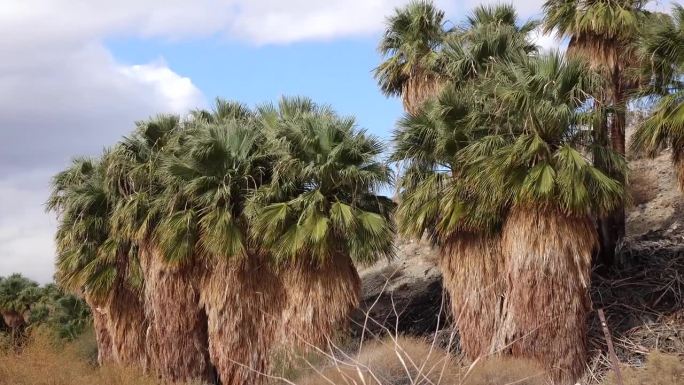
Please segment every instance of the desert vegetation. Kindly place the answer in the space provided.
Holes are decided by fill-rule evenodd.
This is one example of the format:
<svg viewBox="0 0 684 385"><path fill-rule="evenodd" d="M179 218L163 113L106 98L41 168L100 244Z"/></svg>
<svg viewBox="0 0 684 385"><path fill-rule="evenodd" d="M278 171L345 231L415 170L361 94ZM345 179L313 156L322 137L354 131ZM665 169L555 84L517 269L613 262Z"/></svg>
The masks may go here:
<svg viewBox="0 0 684 385"><path fill-rule="evenodd" d="M388 145L358 126L354 119L305 97L286 97L254 107L218 98L211 109L196 109L185 116L162 114L136 123L130 133L93 158L76 158L68 168L54 176L46 208L58 217L55 284L42 287L18 275L0 278L0 309L10 341L0 355L0 380L14 384L147 383L254 385L265 383L316 384L559 384L673 384L684 381L680 329L668 335L668 343L639 353L650 353L640 369L619 370L619 364L610 362L617 376L594 375L592 333L600 328L589 320L595 306L620 297L618 288L643 287L648 309L682 306L681 254L668 244L667 253L649 252L649 261L636 260L625 237L625 208L631 203L626 147L635 156L653 157L670 150L681 188L684 184L684 122L681 79L684 62L684 8L675 5L669 13L649 12L645 2L628 0L547 0L541 20L522 20L512 5L477 5L465 19L447 23L445 14L430 1L418 0L392 11L378 46L382 59L374 73L381 93L400 97L405 110ZM395 330L366 315L354 350L344 346L344 330L362 297L361 268L395 256L397 238L430 242L449 298L446 313L454 325L447 342L398 335L399 311L392 300ZM534 43L533 32L541 30L568 41L568 51L544 51ZM627 147L627 112L637 99L653 108L636 126ZM96 354L86 357L80 347L94 339ZM375 323L381 330L366 343L367 323ZM298 361L297 370L274 370ZM296 359L281 363L282 352ZM383 195L394 186L394 197Z"/></svg>

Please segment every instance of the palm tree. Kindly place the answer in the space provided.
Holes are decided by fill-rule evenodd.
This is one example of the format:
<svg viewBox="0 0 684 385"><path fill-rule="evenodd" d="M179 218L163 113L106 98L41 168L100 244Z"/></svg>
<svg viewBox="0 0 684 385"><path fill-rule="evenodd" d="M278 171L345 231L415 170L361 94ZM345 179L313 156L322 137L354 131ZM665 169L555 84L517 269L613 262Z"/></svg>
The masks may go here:
<svg viewBox="0 0 684 385"><path fill-rule="evenodd" d="M266 130L272 150L276 156L271 182L261 187L251 202L252 233L279 264L287 297L282 330L283 336L290 344L294 336L298 345L306 347L320 346L329 341L334 331L344 324L350 312L359 303L360 281L354 263L367 263L393 254L393 228L390 216L393 204L388 198L378 195L377 191L391 181L390 169L377 159L383 150L382 142L357 128L353 119L340 117L327 107L320 107L307 98L284 98L277 106L265 106L260 109L260 119Z"/></svg>
<svg viewBox="0 0 684 385"><path fill-rule="evenodd" d="M643 8L648 1L636 0L547 0L544 6L544 29L547 33L556 32L559 37L569 39L568 54L588 60L592 68L603 76L606 86L601 94L597 95L597 107L607 113L595 129L596 141L606 145L610 143L611 148L621 155L625 155L625 135L628 94L639 84L630 73L640 65L637 53L637 44L641 25L645 24L647 14ZM605 265L613 264L616 244L625 235L625 219L624 206L618 206L615 211L600 220L601 260ZM614 177L623 178L602 161L596 154L594 162L603 170L612 173Z"/></svg>
<svg viewBox="0 0 684 385"><path fill-rule="evenodd" d="M192 278L198 282L199 302L207 312L209 355L218 372L221 384L258 384L263 378L259 374L267 371L270 352L276 344L276 337L285 300L281 282L272 267L269 256L255 239L250 238L250 222L245 213L247 201L259 187L270 181L272 161L263 131L256 122L252 112L241 104L218 100L214 111L196 111L194 120L183 139L183 151L165 156L160 174L165 188L158 199L163 215L155 235L165 264L185 269L195 266L208 266L196 270L200 275Z"/></svg>
<svg viewBox="0 0 684 385"><path fill-rule="evenodd" d="M445 86L440 98L427 105L419 114L407 116L400 121L394 135L394 151L391 160L400 164L404 171L399 183L399 205L397 216L400 232L408 236L421 237L426 231L441 250L440 264L445 285L450 295L452 312L461 336L461 348L472 359L500 350L507 342L496 338L496 331L502 321L505 281L501 278L504 260L499 249L499 238L495 230L501 225L497 207L483 204L471 205L467 202L480 200L462 184L462 166L457 156L469 143L489 133L483 127L498 125L500 130L510 129L510 122L505 119L497 119L492 112L500 108L482 92L483 84L498 72L500 63L524 61L536 49L527 36L538 24L534 21L519 23L514 7L504 5L493 7L481 6L475 9L465 25L450 35L440 55L445 69ZM498 145L500 141L489 141L488 146Z"/></svg>
<svg viewBox="0 0 684 385"><path fill-rule="evenodd" d="M28 318L31 305L37 300L40 294L34 289L38 289L38 284L26 278L19 274L13 274L1 280L0 281L0 312L6 325L11 328L14 332L26 324Z"/></svg>
<svg viewBox="0 0 684 385"><path fill-rule="evenodd" d="M109 203L104 189L102 164L96 160L82 158L74 160L71 166L54 177L52 183L52 191L47 203L47 208L57 214L59 221L56 237L57 251L56 272L55 277L58 284L66 290L81 294L91 309L98 348L98 360L100 364L114 360L112 336L108 326L106 299L114 271L111 264L98 257L98 251L105 242L109 234L109 227L107 221L109 210Z"/></svg>
<svg viewBox="0 0 684 385"><path fill-rule="evenodd" d="M439 65L437 58L442 42L447 33L444 28L444 12L436 8L430 0L416 0L401 8L395 9L395 13L386 22L387 28L379 46L380 53L387 59L375 69L375 76L383 93L388 96L400 96L406 111L410 113L416 113L424 101L438 93L440 85Z"/></svg>
<svg viewBox="0 0 684 385"><path fill-rule="evenodd" d="M656 23L650 23L649 28L640 41L640 53L645 59L647 76L651 81L651 92L660 97L652 114L642 124L638 126L632 137L631 147L634 152L644 152L651 157L655 156L662 150L671 147L673 163L677 172L680 189L684 192L684 86L681 82L681 76L684 71L684 7L678 5L673 8L672 16L660 16Z"/></svg>
<svg viewBox="0 0 684 385"><path fill-rule="evenodd" d="M508 282L504 324L499 329L508 344L507 350L514 355L537 359L551 371L552 378L559 383L573 383L584 371L586 359L586 317L590 309L589 295L591 256L598 244L592 216L609 212L624 201L624 185L593 166L585 154L591 153L592 147L602 145L588 141L585 130L592 114L586 112L585 104L598 81L586 65L577 60L566 60L557 54L532 59L527 63L507 65L501 68L492 96L505 114L515 123L514 131L495 134L504 136L503 145L494 148L487 157L472 156L468 149L462 152L467 164L467 183L483 195L495 188L498 193L487 195L501 198L500 204L507 210L503 227L501 249L507 259L505 272ZM623 158L602 147L607 157L619 162ZM625 168L624 160L612 167ZM469 146L480 147L480 143L475 142Z"/></svg>
<svg viewBox="0 0 684 385"><path fill-rule="evenodd" d="M163 378L169 381L202 380L211 381L213 377L208 355L206 315L199 302L199 277L203 273L202 266L189 264L184 265L167 263L174 256L163 254L157 231L163 218L160 205L157 201L165 187L161 180L161 173L163 153L182 150L178 144L184 127L178 116L170 115L161 115L147 121L139 122L133 134L123 140L114 148L107 172L107 185L120 197L112 210L111 221L114 235L133 246L128 259L139 282L143 281L141 302L144 306L144 315L148 326L146 330L146 352L149 365ZM121 297L118 303L125 304L125 298Z"/></svg>

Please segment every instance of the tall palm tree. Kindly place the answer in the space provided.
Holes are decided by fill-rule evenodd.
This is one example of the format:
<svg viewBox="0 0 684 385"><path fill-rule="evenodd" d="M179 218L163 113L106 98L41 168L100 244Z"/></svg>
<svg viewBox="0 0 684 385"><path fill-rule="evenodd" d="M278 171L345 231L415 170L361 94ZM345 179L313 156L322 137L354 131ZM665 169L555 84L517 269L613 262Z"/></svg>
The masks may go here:
<svg viewBox="0 0 684 385"><path fill-rule="evenodd" d="M438 93L440 82L438 53L446 33L444 26L444 12L436 8L431 0L416 0L401 8L395 9L395 13L386 20L387 28L379 46L379 51L387 59L375 69L375 76L383 93L388 96L400 96L406 111L410 113L416 113L424 101Z"/></svg>
<svg viewBox="0 0 684 385"><path fill-rule="evenodd" d="M249 109L238 103L218 101L214 111L195 112L195 120L184 136L182 152L165 155L160 173L165 188L158 199L162 207L163 217L156 231L159 248L167 264L179 266L206 266L195 279L199 284L199 301L207 312L209 355L218 372L222 384L257 384L264 378L259 374L267 371L270 352L275 345L280 320L285 300L281 282L271 265L269 255L263 251L257 239L250 239L250 223L245 212L247 201L261 185L269 182L272 168L272 157L266 145L266 137Z"/></svg>
<svg viewBox="0 0 684 385"><path fill-rule="evenodd" d="M114 233L118 238L134 244L136 252L131 252L129 261L135 262L134 266L139 265L139 274L144 282L142 293L146 322L146 351L150 365L159 376L169 381L201 380L212 381L213 376L208 354L206 314L199 302L201 266L192 264L180 264L166 263L175 256L162 251L157 230L164 218L161 211L162 205L157 202L165 187L161 180L162 161L164 153L182 150L178 144L184 128L179 117L172 115L161 115L147 121L139 122L133 134L123 140L114 148L107 172L107 185L120 196L112 211L111 220ZM182 251L175 250L176 255Z"/></svg>
<svg viewBox="0 0 684 385"><path fill-rule="evenodd" d="M109 213L109 203L104 189L102 164L96 160L83 158L74 160L70 167L56 175L52 181L52 190L46 207L57 214L59 221L56 237L57 250L56 271L55 277L58 284L66 290L81 294L91 309L98 348L98 360L100 364L114 360L112 336L108 326L106 299L113 275L112 264L98 257L99 249L105 242L109 234L109 228L107 220Z"/></svg>
<svg viewBox="0 0 684 385"><path fill-rule="evenodd" d="M631 147L634 152L644 152L649 156L654 157L663 149L671 147L673 163L677 172L680 189L684 192L684 86L681 81L681 77L684 72L684 7L678 5L673 8L672 16L660 16L655 23L651 23L640 41L640 53L644 57L645 69L652 87L650 91L659 97L653 113L641 124L637 128L632 137Z"/></svg>
<svg viewBox="0 0 684 385"><path fill-rule="evenodd" d="M567 60L556 54L532 59L527 63L507 65L501 68L492 96L505 114L516 123L511 133L497 133L506 139L503 145L493 149L488 157L471 156L467 149L463 153L468 162L467 182L483 195L495 188L499 192L488 195L502 198L500 204L508 211L502 231L502 251L507 259L505 271L508 282L504 322L498 332L503 334L513 355L537 359L549 369L553 379L559 383L574 383L584 370L586 359L586 317L590 309L589 290L592 253L597 246L597 235L591 217L609 212L624 201L624 185L594 166L586 156L596 144L587 140L585 131L588 119L594 118L583 108L598 80L584 63L574 60ZM621 158L605 148L601 148L619 163ZM623 161L613 167L620 168L626 167Z"/></svg>
<svg viewBox="0 0 684 385"><path fill-rule="evenodd" d="M496 338L496 331L502 321L505 281L501 278L504 260L499 249L499 238L494 230L501 225L496 205L468 205L468 201L478 201L461 181L463 165L459 162L458 153L471 142L489 133L483 127L498 125L499 130L510 129L510 122L491 113L499 108L482 90L484 83L498 72L501 63L523 61L537 49L530 41L529 34L537 25L536 21L520 22L513 7L504 5L494 7L482 6L476 8L465 24L449 36L440 55L445 71L445 88L439 99L429 104L417 115L408 115L400 121L394 135L394 152L390 160L401 163L404 172L399 184L399 206L397 217L400 231L409 236L420 237L427 231L441 251L440 265L446 287L450 294L452 312L460 332L463 351L472 359L500 349L506 342ZM488 146L500 144L496 141L489 141Z"/></svg>
<svg viewBox="0 0 684 385"><path fill-rule="evenodd" d="M305 347L320 346L328 342L336 329L343 325L350 312L359 303L360 281L354 263L367 263L393 254L393 228L390 216L393 204L388 198L378 195L378 190L391 181L390 169L377 159L383 150L382 142L357 128L353 119L340 117L327 107L320 107L307 98L284 98L277 106L265 106L260 109L260 118L276 156L271 183L261 187L251 202L252 233L279 263L287 299L282 329L283 337Z"/></svg>
<svg viewBox="0 0 684 385"><path fill-rule="evenodd" d="M630 73L640 65L637 51L640 26L644 24L647 14L644 8L647 1L639 0L547 0L544 5L544 29L547 33L556 32L559 37L569 39L568 54L588 60L592 68L600 73L605 80L604 92L596 95L597 105L606 114L595 128L596 140L606 144L610 143L611 148L620 154L625 155L625 136L627 103L629 94L638 84ZM600 220L601 260L605 265L613 264L616 244L625 235L625 219L624 206L618 206L615 211ZM612 173L616 177L622 177L608 167L596 154L594 161L602 170Z"/></svg>

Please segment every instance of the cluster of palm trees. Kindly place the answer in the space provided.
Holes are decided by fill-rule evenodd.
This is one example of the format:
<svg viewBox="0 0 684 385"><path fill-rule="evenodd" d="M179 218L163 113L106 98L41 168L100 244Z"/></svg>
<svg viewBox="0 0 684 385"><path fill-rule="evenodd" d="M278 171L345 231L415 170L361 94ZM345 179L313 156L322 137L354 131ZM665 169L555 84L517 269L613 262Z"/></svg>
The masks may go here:
<svg viewBox="0 0 684 385"><path fill-rule="evenodd" d="M59 214L57 280L63 286L81 293L93 310L100 361L139 365L169 381L196 379L212 382L216 375L222 384L257 384L263 377L272 349L283 344L315 347L326 343L358 301L360 285L354 262L370 262L392 253L393 227L390 216L394 203L375 192L390 181L390 168L378 159L384 148L381 142L357 128L354 121L303 98L284 98L277 104L250 109L238 103L218 100L212 111L197 110L188 119L164 115L138 124L134 132L96 159L79 159L55 177L48 206Z"/></svg>
<svg viewBox="0 0 684 385"><path fill-rule="evenodd" d="M592 258L597 255L599 264L612 265L618 240L624 235L624 205L626 201L625 127L628 102L644 97L657 104L654 114L637 129L632 144L636 151L645 150L651 155L671 145L680 180L684 181L684 112L681 79L684 48L684 10L677 5L671 14L648 12L644 1L620 0L548 0L544 5L544 20L520 22L512 5L478 6L463 24L447 28L443 13L429 1L416 1L394 11L379 47L386 60L374 71L381 89L387 96L400 95L407 113L394 130L392 160L400 165L396 219L400 233L414 237L429 236L441 251L441 265L464 352L472 359L492 354L509 354L535 359L544 364L557 383L573 383L584 371L586 359L586 318L591 306L588 296ZM536 28L569 41L566 54L539 52L530 35Z"/></svg>
<svg viewBox="0 0 684 385"><path fill-rule="evenodd" d="M325 345L359 300L360 280L355 266L392 255L395 225L404 236L429 237L441 249L441 264L464 351L472 359L491 354L509 354L540 360L558 383L571 383L583 372L586 355L586 318L591 306L588 296L592 258L600 250L603 264L610 264L617 240L624 231L624 206L626 199L625 116L631 98L653 98L657 110L636 132L633 146L652 155L670 145L680 174L684 175L684 120L680 77L684 55L684 11L677 6L671 15L647 12L640 0L547 0L544 20L521 22L512 6L477 7L462 25L446 28L444 14L428 1L420 0L399 9L390 18L379 48L386 59L375 71L382 92L401 96L407 113L396 126L389 162L382 161L383 143L356 127L354 120L304 98L284 98L277 104L252 108L219 99L212 110L195 110L186 118L166 114L139 123L132 133L94 159L81 158L55 177L48 207L59 215L57 283L83 297L92 311L101 362L138 365L170 381L197 379L225 384L255 384L263 380L273 349L281 345L309 348ZM530 36L539 27L569 40L568 53L540 53ZM394 181L389 164L400 164L396 203L377 192Z"/></svg>
<svg viewBox="0 0 684 385"><path fill-rule="evenodd" d="M83 301L71 294L66 294L54 284L48 284L41 287L35 282L19 274L14 274L7 277L0 277L0 334L6 330L13 338L12 343L17 344L21 342L21 331L43 325L50 327L58 337L69 340L73 339L81 333L89 323L90 315L88 308Z"/></svg>

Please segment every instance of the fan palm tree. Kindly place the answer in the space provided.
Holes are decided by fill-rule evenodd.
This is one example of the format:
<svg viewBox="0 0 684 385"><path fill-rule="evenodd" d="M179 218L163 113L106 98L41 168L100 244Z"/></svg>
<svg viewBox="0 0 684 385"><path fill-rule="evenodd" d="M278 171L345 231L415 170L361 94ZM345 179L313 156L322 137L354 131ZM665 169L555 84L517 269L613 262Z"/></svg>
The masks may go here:
<svg viewBox="0 0 684 385"><path fill-rule="evenodd" d="M442 42L447 33L444 28L444 12L436 8L430 0L416 0L401 8L397 8L392 16L388 18L386 23L387 27L379 46L379 51L387 59L375 69L375 76L383 93L388 96L400 96L406 111L410 113L416 113L424 101L438 93L440 83L439 66L437 58Z"/></svg>
<svg viewBox="0 0 684 385"><path fill-rule="evenodd" d="M646 59L646 70L652 85L652 90L659 98L652 114L641 124L637 128L632 137L631 147L633 151L646 153L649 157L654 157L662 150L668 147L672 150L673 163L677 172L680 189L684 192L684 86L681 81L681 77L684 72L684 7L678 5L673 8L672 16L660 16L657 23L652 23L640 42L640 52Z"/></svg>
<svg viewBox="0 0 684 385"><path fill-rule="evenodd" d="M47 204L47 209L57 213L59 221L56 237L57 251L56 272L55 277L58 284L66 290L81 294L92 311L98 350L98 360L100 364L114 360L112 337L108 325L106 299L114 273L112 264L98 257L98 251L105 242L110 231L107 221L109 213L109 203L104 189L102 164L96 160L82 158L74 160L71 166L54 177L52 183L52 191Z"/></svg>
<svg viewBox="0 0 684 385"><path fill-rule="evenodd" d="M599 80L583 62L564 59L555 53L518 64L509 64L501 68L492 95L504 114L515 123L513 132L496 134L503 135L505 144L493 148L488 157L472 156L478 152L466 149L462 152L467 168L465 182L483 196L494 189L499 190L488 197L496 197L507 211L503 228L501 248L507 259L505 272L508 282L504 324L498 330L509 344L507 350L514 355L537 359L549 369L554 380L560 383L573 383L584 371L586 359L586 317L590 309L589 294L591 256L597 245L597 233L592 221L592 215L603 215L624 202L624 184L595 167L584 154L591 153L592 147L601 145L588 141L584 131L593 113L587 113L585 104ZM616 169L625 167L624 159L610 149L600 148ZM469 146L480 147L481 143L475 142Z"/></svg>
<svg viewBox="0 0 684 385"><path fill-rule="evenodd" d="M133 262L132 267L139 267L140 281L145 281L142 290L142 301L147 324L146 333L146 351L150 365L159 376L169 381L202 380L211 381L213 376L208 354L206 315L199 302L199 285L203 267L196 265L167 263L173 256L163 254L156 231L163 218L158 200L164 189L160 174L164 152L182 151L179 142L184 127L178 116L170 115L161 115L147 121L139 122L133 134L120 142L114 149L107 171L107 185L120 196L112 211L111 220L114 235L132 245L129 261Z"/></svg>
<svg viewBox="0 0 684 385"><path fill-rule="evenodd" d="M647 1L637 0L547 0L544 5L544 29L546 33L556 32L559 37L569 39L568 54L588 60L592 68L600 73L605 80L604 92L596 95L597 106L607 114L595 128L596 141L606 144L610 143L611 148L620 154L625 155L625 140L626 114L629 92L637 87L638 83L630 73L639 66L639 58L637 54L637 43L641 26L645 24L647 14L644 8ZM600 219L601 250L600 258L603 264L610 265L614 262L615 247L625 233L625 219L624 206L618 206L615 211ZM596 154L594 161L600 168L621 178L603 162Z"/></svg>
<svg viewBox="0 0 684 385"><path fill-rule="evenodd" d="M406 236L421 237L426 231L441 250L440 266L443 274L445 286L450 294L452 312L460 332L462 349L472 359L500 349L507 342L495 339L497 327L502 321L501 309L505 290L505 282L501 277L504 260L499 249L499 238L494 230L500 225L498 207L481 204L471 206L466 202L479 200L461 182L462 165L456 156L467 144L489 133L482 127L498 125L500 130L509 129L510 122L505 119L498 119L491 112L500 108L482 92L483 83L496 74L501 63L520 62L536 51L528 36L538 23L534 21L519 23L514 7L504 5L493 7L481 6L476 8L465 24L449 37L441 53L447 85L439 99L429 103L418 115L408 115L400 121L393 139L395 148L391 160L401 164L404 172L399 184L399 205L397 216L400 231ZM501 141L489 141L488 145L498 145Z"/></svg>
<svg viewBox="0 0 684 385"><path fill-rule="evenodd" d="M301 347L319 346L329 341L335 329L341 326L359 301L360 281L354 263L367 263L393 254L393 227L389 217L393 204L388 198L378 195L377 191L391 181L390 169L377 159L383 150L381 141L356 128L354 119L340 117L327 107L320 107L307 98L284 98L277 106L265 106L260 109L260 119L266 130L272 150L276 156L271 182L261 187L251 202L252 234L280 265L287 299L282 332L291 343L293 335Z"/></svg>
<svg viewBox="0 0 684 385"><path fill-rule="evenodd" d="M194 121L184 137L183 151L164 157L160 175L166 187L158 199L163 215L155 235L166 264L180 266L211 266L202 270L202 277L195 277L199 283L200 302L207 314L209 351L211 361L216 367L222 384L257 384L263 379L259 374L267 371L269 354L276 343L277 332L285 300L281 282L272 267L269 255L262 250L259 243L250 237L249 228L250 223L245 213L247 201L257 188L270 181L272 157L266 145L266 138L250 110L239 103L219 101L213 112L196 111Z"/></svg>
<svg viewBox="0 0 684 385"><path fill-rule="evenodd" d="M37 300L40 294L34 289L38 289L38 284L26 278L19 274L14 274L5 278L0 281L0 312L6 325L15 331L26 323L31 305Z"/></svg>

